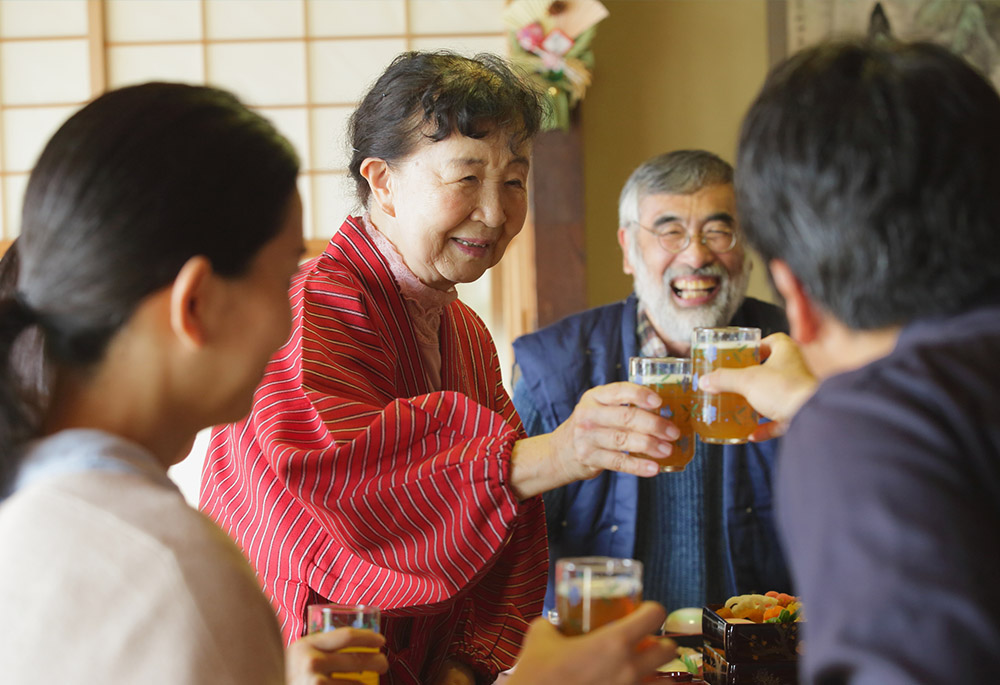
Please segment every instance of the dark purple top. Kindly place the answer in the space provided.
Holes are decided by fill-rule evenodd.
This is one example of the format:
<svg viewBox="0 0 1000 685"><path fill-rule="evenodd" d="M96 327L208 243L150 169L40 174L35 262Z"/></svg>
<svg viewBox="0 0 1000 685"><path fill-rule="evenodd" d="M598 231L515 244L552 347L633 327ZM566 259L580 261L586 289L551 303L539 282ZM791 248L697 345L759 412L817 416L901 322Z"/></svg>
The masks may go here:
<svg viewBox="0 0 1000 685"><path fill-rule="evenodd" d="M804 599L804 656L801 663L802 683L873 685L1000 682L1000 303L996 300L963 314L913 323L904 329L892 354L860 369L827 379L795 418L783 442L778 471L778 519L796 586Z"/></svg>

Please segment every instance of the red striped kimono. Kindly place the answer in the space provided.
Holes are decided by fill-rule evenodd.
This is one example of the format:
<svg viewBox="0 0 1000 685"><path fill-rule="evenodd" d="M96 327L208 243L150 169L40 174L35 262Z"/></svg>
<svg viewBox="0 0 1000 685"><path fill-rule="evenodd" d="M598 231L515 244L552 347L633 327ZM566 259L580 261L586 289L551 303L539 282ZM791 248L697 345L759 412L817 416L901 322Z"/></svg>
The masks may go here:
<svg viewBox="0 0 1000 685"><path fill-rule="evenodd" d="M503 387L493 342L481 320L463 303L454 300L443 312L440 334L442 392L430 392L407 311L390 269L357 218L348 218L321 256L305 265L292 284L293 336L270 362L247 420L215 430L202 475L201 506L241 545L275 607L287 641L304 633L305 605L325 601L374 604L382 608L391 683L428 683L445 658L457 658L488 677L512 665L528 620L540 613L546 583L547 545L540 497L519 504L507 483L511 445L523 435L519 419Z"/></svg>

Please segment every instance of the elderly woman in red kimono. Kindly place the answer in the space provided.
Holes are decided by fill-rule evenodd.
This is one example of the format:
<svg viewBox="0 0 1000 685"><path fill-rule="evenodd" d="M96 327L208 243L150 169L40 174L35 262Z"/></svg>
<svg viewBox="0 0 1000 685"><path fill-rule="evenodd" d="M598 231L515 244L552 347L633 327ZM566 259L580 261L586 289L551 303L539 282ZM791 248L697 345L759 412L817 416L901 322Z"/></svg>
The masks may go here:
<svg viewBox="0 0 1000 685"><path fill-rule="evenodd" d="M246 420L215 430L203 474L201 506L241 544L278 612L287 641L302 634L306 605L326 601L373 604L382 608L391 683L487 683L513 663L529 620L539 613L546 583L547 551L541 492L610 468L645 476L655 475L657 465L624 452L669 454L676 429L649 409L660 404L654 393L630 384L610 385L588 391L568 421L551 434L527 438L502 383L494 345L483 322L456 297L455 284L474 281L498 261L525 221L531 142L540 125L539 96L498 59L439 53L407 53L396 59L376 82L350 120L351 170L365 214L347 219L321 256L304 265L290 286L295 321L291 338L272 360Z"/></svg>

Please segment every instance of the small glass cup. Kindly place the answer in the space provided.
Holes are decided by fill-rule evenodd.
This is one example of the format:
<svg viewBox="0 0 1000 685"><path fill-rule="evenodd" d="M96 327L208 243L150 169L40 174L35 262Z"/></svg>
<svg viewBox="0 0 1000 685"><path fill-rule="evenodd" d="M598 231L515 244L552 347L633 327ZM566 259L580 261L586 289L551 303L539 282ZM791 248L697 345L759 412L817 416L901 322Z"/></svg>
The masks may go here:
<svg viewBox="0 0 1000 685"><path fill-rule="evenodd" d="M647 455L638 455L658 462L661 472L682 472L695 455L695 433L692 417L692 410L696 400L692 382L692 362L688 359L673 357L656 358L652 357L631 357L629 365L629 381L649 388L658 394L662 401L659 411L662 416L671 420L680 431L680 436L673 444L673 452L668 457L655 457Z"/></svg>
<svg viewBox="0 0 1000 685"><path fill-rule="evenodd" d="M346 605L331 603L307 606L307 619L308 633L313 633L331 631L341 627L351 627L371 630L376 633L380 632L380 611L377 607L365 605ZM367 685L379 685L379 674L373 671L365 671L350 673L336 673L337 679L358 681ZM377 653L377 648L353 647L339 650L346 653L359 652Z"/></svg>
<svg viewBox="0 0 1000 685"><path fill-rule="evenodd" d="M556 564L556 610L558 614L558 628L565 636L581 635L630 613L638 607L642 600L642 563L637 560L607 557L577 557L560 559Z"/></svg>
<svg viewBox="0 0 1000 685"><path fill-rule="evenodd" d="M697 433L703 442L717 444L739 444L747 442L748 436L758 427L759 417L742 396L732 393L711 394L697 390L699 377L718 368L741 368L760 364L760 346L761 332L759 328L724 327L720 328L695 328L692 338L692 360L697 403L694 412L694 422Z"/></svg>

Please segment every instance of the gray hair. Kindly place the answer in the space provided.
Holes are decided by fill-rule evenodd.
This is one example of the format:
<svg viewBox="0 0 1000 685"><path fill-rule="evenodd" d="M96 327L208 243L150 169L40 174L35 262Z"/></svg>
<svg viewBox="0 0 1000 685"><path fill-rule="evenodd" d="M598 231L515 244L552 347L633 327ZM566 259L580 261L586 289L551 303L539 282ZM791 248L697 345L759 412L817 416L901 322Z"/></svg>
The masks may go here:
<svg viewBox="0 0 1000 685"><path fill-rule="evenodd" d="M733 183L733 167L715 154L702 150L679 150L657 156L641 164L631 175L621 191L619 202L619 226L629 226L638 223L639 201L651 194L691 194L707 186Z"/></svg>

